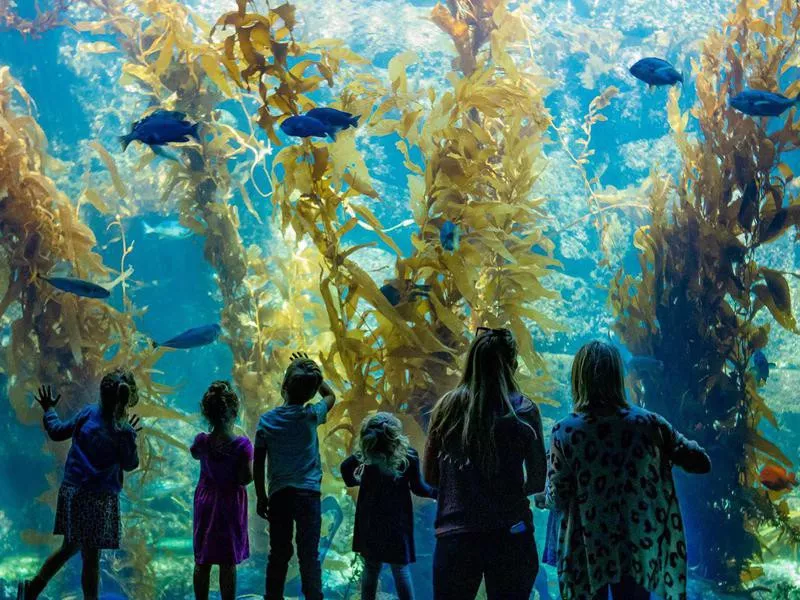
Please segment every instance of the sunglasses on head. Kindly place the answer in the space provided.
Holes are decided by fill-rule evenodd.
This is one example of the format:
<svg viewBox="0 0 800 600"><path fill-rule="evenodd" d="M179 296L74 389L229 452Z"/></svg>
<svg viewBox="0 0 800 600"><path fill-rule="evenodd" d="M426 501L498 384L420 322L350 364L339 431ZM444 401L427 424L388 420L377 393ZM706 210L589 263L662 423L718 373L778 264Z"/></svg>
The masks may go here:
<svg viewBox="0 0 800 600"><path fill-rule="evenodd" d="M510 331L505 328L495 328L481 327L477 327L475 333L476 337L486 334L501 335L509 335Z"/></svg>

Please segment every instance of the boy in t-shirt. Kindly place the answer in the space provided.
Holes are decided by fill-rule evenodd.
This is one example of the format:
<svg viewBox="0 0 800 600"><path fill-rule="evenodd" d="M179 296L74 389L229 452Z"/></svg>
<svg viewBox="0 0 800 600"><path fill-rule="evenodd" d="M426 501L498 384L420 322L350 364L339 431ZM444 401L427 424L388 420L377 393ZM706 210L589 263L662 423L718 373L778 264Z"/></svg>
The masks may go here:
<svg viewBox="0 0 800 600"><path fill-rule="evenodd" d="M255 437L254 478L257 500L257 514L269 522L270 546L266 576L266 600L282 600L289 562L293 553L292 536L295 526L298 559L300 568L302 591L307 600L323 599L321 565L319 559L319 545L321 530L321 514L320 491L322 471L317 428L326 421L327 415L335 401L335 394L324 380L320 367L304 354L294 354L285 374L281 390L284 404L267 412L260 418ZM322 396L321 402L309 403L318 393ZM265 487L265 466L268 483L268 496Z"/></svg>

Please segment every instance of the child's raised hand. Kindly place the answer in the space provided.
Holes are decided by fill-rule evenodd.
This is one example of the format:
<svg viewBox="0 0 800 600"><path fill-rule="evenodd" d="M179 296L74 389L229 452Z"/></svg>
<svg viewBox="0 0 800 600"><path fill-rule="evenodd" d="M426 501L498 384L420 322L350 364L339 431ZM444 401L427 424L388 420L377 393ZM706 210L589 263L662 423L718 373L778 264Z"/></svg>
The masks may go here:
<svg viewBox="0 0 800 600"><path fill-rule="evenodd" d="M137 434L142 431L142 427L140 417L134 414L129 417L129 423L131 427Z"/></svg>
<svg viewBox="0 0 800 600"><path fill-rule="evenodd" d="M290 358L291 362L301 362L309 370L313 370L317 371L321 373L321 369L317 362L309 357L306 352L296 352L291 354Z"/></svg>
<svg viewBox="0 0 800 600"><path fill-rule="evenodd" d="M55 407L61 399L61 395L60 394L53 398L53 394L52 387L43 385L39 389L35 398L42 408L45 411Z"/></svg>

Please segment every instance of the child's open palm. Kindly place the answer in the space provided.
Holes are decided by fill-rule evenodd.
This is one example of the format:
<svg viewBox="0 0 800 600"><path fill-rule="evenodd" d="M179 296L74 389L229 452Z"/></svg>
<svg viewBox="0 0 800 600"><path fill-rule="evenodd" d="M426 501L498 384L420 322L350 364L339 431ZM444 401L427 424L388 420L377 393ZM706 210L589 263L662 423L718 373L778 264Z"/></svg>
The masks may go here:
<svg viewBox="0 0 800 600"><path fill-rule="evenodd" d="M307 370L311 371L313 370L321 372L319 365L304 352L294 352L290 357L290 361L294 363L299 363L303 365Z"/></svg>
<svg viewBox="0 0 800 600"><path fill-rule="evenodd" d="M130 416L128 422L130 426L133 430L137 434L141 432L143 428L141 424L140 417L134 414Z"/></svg>
<svg viewBox="0 0 800 600"><path fill-rule="evenodd" d="M54 408L57 405L61 398L60 394L54 398L53 395L52 387L42 385L35 396L35 400L37 401L44 411Z"/></svg>

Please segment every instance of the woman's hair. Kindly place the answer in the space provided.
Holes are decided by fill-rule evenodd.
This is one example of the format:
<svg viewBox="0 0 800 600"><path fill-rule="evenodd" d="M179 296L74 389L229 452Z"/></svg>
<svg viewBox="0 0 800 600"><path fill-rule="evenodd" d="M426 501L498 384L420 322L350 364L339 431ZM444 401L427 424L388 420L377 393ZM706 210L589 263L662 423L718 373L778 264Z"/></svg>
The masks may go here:
<svg viewBox="0 0 800 600"><path fill-rule="evenodd" d="M571 380L574 410L583 413L595 413L626 407L623 360L617 348L611 344L601 341L593 341L581 347L573 360Z"/></svg>
<svg viewBox="0 0 800 600"><path fill-rule="evenodd" d="M408 465L409 440L403 433L402 424L396 416L386 412L379 412L374 415L366 418L362 421L356 455L361 462L366 465L376 465L383 471L397 476L404 472Z"/></svg>
<svg viewBox="0 0 800 600"><path fill-rule="evenodd" d="M122 419L126 408L135 406L138 402L138 390L134 376L129 370L117 369L103 376L100 387L100 405L103 416L111 421L118 421Z"/></svg>
<svg viewBox="0 0 800 600"><path fill-rule="evenodd" d="M286 401L290 404L304 404L316 395L323 382L323 378L322 373L319 367L314 361L307 359L300 359L292 362L286 370L282 386L282 390L286 393Z"/></svg>
<svg viewBox="0 0 800 600"><path fill-rule="evenodd" d="M517 344L511 332L505 329L479 331L470 348L462 380L458 387L441 398L433 408L429 435L437 440L445 452L455 454L464 459L468 459L486 475L490 475L496 471L498 464L495 424L499 417L516 414L510 398L512 393L519 390L514 376L517 368Z"/></svg>
<svg viewBox="0 0 800 600"><path fill-rule="evenodd" d="M239 409L239 399L229 382L220 380L212 383L204 394L201 403L201 412L212 428L221 427L233 422L238 415Z"/></svg>

